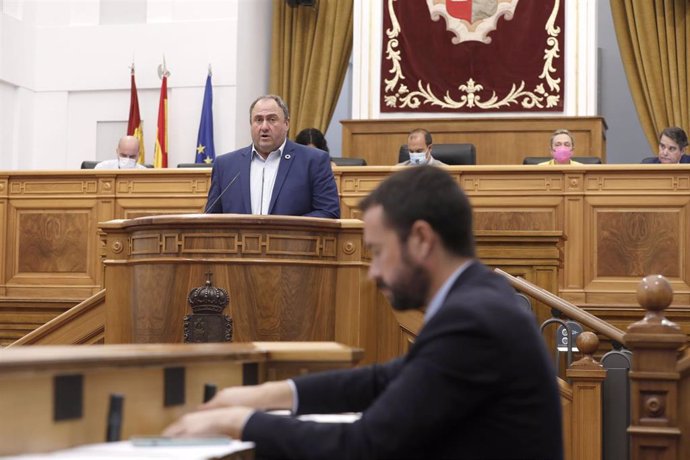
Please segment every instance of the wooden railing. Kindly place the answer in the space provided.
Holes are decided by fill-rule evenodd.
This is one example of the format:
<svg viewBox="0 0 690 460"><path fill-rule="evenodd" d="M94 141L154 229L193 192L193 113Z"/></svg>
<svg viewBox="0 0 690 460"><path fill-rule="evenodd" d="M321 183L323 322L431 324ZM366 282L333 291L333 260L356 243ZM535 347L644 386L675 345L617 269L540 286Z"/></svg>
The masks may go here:
<svg viewBox="0 0 690 460"><path fill-rule="evenodd" d="M564 300L552 293L521 278L513 276L503 270L496 268L495 271L504 276L515 289L526 294L556 310L560 311L564 316L580 323L598 333L625 346L625 332L613 326L599 318L569 302Z"/></svg>
<svg viewBox="0 0 690 460"><path fill-rule="evenodd" d="M678 460L690 458L690 446L687 438L690 433L690 425L688 421L688 369L687 356L679 352L689 343L687 337L678 325L668 320L664 315L664 311L671 303L674 294L670 284L661 274L644 277L637 290L638 300L646 312L644 319L629 326L625 335L626 346L633 352L633 362L630 374L631 388L631 424L628 429L631 439L632 459Z"/></svg>
<svg viewBox="0 0 690 460"><path fill-rule="evenodd" d="M90 344L102 344L104 340L105 308L105 289L85 300L74 307L63 313L14 342L8 345L8 347L16 345L67 345Z"/></svg>
<svg viewBox="0 0 690 460"><path fill-rule="evenodd" d="M673 300L673 291L669 282L661 275L653 275L643 278L637 290L637 300L646 313L643 319L630 325L624 332L540 288L497 269L518 290L533 297L632 351L632 366L629 376L631 392L630 403L630 423L629 428L631 459L677 460L690 458L690 384L690 353L687 336L678 325L668 320L663 313ZM605 372L592 356L599 345L595 335L585 332L578 337L577 346L586 357L571 366L567 373L570 383L561 382L561 394L564 410L564 425L566 445L566 458L579 459L601 458L601 409L602 405L601 386ZM579 406L575 403L577 387L588 392ZM586 335L594 338L591 343L581 339Z"/></svg>

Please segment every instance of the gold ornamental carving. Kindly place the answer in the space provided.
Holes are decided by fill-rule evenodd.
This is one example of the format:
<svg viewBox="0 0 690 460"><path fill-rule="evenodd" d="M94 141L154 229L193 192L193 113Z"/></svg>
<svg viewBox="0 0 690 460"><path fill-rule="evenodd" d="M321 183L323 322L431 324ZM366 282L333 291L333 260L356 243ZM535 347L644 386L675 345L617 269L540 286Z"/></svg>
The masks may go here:
<svg viewBox="0 0 690 460"><path fill-rule="evenodd" d="M117 254L121 253L123 251L124 247L123 243L119 240L117 240L112 243L111 248L112 251Z"/></svg>
<svg viewBox="0 0 690 460"><path fill-rule="evenodd" d="M343 244L343 252L348 255L352 255L355 252L356 248L355 244L351 241L348 241Z"/></svg>
<svg viewBox="0 0 690 460"><path fill-rule="evenodd" d="M658 395L651 395L644 398L644 408L648 416L654 418L658 418L663 416L665 412L665 402L663 397Z"/></svg>
<svg viewBox="0 0 690 460"><path fill-rule="evenodd" d="M388 0L387 5L392 27L385 30L384 46L386 51L385 58L390 64L387 74L392 74L390 78L385 79L384 98L386 106L391 107L417 109L422 103L446 109L476 108L487 110L519 105L526 109L555 107L560 101L560 78L555 77L554 59L560 57L560 41L561 29L555 25L561 1L555 0L553 8L545 26L548 35L543 54L544 65L539 76L540 83L530 90L526 89L524 80L512 83L511 89L508 94L498 95L493 91L489 97L484 90L484 85L471 77L464 83L459 82L457 87L462 94L455 100L448 92L440 96L433 92L429 83L419 80L416 84L417 88L412 90L402 82L407 79L402 70L399 46L400 24L395 13L394 4L397 0ZM457 36L453 43L459 43Z"/></svg>

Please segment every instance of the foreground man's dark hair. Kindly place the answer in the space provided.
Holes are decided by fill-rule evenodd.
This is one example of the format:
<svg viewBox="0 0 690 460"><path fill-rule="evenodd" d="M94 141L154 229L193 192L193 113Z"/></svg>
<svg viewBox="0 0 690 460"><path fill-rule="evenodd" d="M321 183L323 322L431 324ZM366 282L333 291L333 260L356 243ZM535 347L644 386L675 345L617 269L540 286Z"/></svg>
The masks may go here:
<svg viewBox="0 0 690 460"><path fill-rule="evenodd" d="M434 231L439 234L446 249L457 256L468 257L475 257L475 247L472 229L472 211L468 198L450 175L440 168L431 166L419 166L406 169L392 175L379 185L370 195L360 202L359 207L362 212L380 204L383 208L385 221L387 225L395 230L402 242L406 241L413 223L419 219L428 222Z"/></svg>

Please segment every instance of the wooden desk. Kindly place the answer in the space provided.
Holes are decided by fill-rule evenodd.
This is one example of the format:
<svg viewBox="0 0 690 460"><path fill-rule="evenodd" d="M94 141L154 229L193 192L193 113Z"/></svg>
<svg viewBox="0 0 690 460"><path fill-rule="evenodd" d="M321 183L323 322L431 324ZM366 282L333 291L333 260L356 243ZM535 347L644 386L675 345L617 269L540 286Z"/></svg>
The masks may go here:
<svg viewBox="0 0 690 460"><path fill-rule="evenodd" d="M640 318L635 293L639 277L659 271L671 281L675 294L674 302L667 314L690 333L690 234L688 230L690 211L690 165L585 165L568 167L504 166L451 167L447 169L465 189L475 209L475 230L504 232L517 231L560 232L564 238L562 268L559 272L557 294L621 328ZM56 172L0 172L0 325L0 341L5 343L20 337L34 328L36 324L62 312L70 299L74 304L101 290L104 278L99 258L103 249L97 230L98 222L139 216L199 212L205 204L210 174L208 170L91 171ZM357 202L393 171L391 167L334 167L343 218L358 217ZM42 299L35 303L24 301L12 303L12 299ZM62 299L59 305L48 303L46 299Z"/></svg>
<svg viewBox="0 0 690 460"><path fill-rule="evenodd" d="M337 220L289 216L213 215L196 214L146 217L102 223L105 273L105 343L175 343L183 341L183 317L192 312L187 300L190 290L204 285L208 272L212 274L212 283L228 291L230 303L225 312L234 320L233 340L239 342L262 340L278 341L333 340L365 349L367 362L375 361L376 335L370 325L375 319L375 286L366 277L368 266L363 257L362 221L349 219Z"/></svg>
<svg viewBox="0 0 690 460"><path fill-rule="evenodd" d="M345 157L358 157L366 159L368 165L395 165L398 161L399 147L406 143L408 133L417 128L425 128L432 133L434 144L453 143L473 143L477 149L477 165L521 165L525 156L549 156L551 135L556 129L567 128L572 133L575 143L575 155L599 157L606 162L606 123L602 117L497 117L491 118L456 119L422 119L416 118L369 120L342 120L342 152Z"/></svg>
<svg viewBox="0 0 690 460"><path fill-rule="evenodd" d="M565 239L563 268L559 278L558 295L578 305L608 306L627 305L639 316L636 298L636 289L640 278L648 274L661 273L671 282L675 295L671 312L687 319L690 288L690 165L584 165L578 166L474 166L446 168L468 195L473 206L475 231L560 231ZM391 173L391 167L343 167L336 170L341 199L342 217L360 217L357 203Z"/></svg>
<svg viewBox="0 0 690 460"><path fill-rule="evenodd" d="M122 439L127 439L133 435L158 435L169 424L202 402L204 383L213 383L220 389L227 386L259 383L301 374L315 370L352 367L362 356L362 351L334 343L264 343L235 344L104 345L98 346L32 346L11 348L0 352L0 449L0 455L49 451L78 445L105 441L109 394L118 393L124 396ZM62 420L54 421L55 405L69 397L81 405L81 412ZM181 394L182 400L164 405L165 392ZM71 379L71 385L65 395L58 390L66 378Z"/></svg>

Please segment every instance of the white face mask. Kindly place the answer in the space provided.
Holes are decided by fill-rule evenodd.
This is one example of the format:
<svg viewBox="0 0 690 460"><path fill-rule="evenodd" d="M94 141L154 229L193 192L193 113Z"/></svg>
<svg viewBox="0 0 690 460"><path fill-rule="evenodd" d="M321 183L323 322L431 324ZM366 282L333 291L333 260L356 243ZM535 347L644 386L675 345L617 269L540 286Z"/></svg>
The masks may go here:
<svg viewBox="0 0 690 460"><path fill-rule="evenodd" d="M427 153L425 152L411 152L409 153L410 159L410 164L417 165L423 165L427 164L428 160L427 159Z"/></svg>
<svg viewBox="0 0 690 460"><path fill-rule="evenodd" d="M131 169L135 168L136 164L136 160L131 158L123 157L119 157L118 160L118 165L120 169Z"/></svg>

